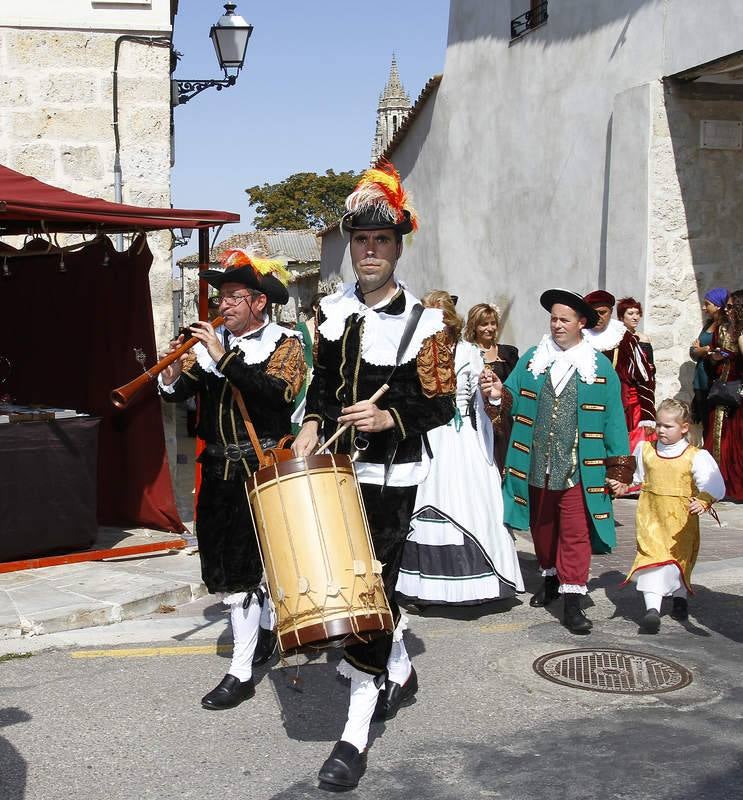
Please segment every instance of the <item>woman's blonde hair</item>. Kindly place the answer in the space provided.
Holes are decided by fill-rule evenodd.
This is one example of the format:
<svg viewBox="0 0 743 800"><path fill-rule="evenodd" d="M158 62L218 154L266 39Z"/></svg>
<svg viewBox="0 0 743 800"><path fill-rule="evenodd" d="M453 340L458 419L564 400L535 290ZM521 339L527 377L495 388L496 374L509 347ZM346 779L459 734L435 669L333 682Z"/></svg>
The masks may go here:
<svg viewBox="0 0 743 800"><path fill-rule="evenodd" d="M681 424L687 424L691 423L691 412L690 407L686 402L670 398L666 398L657 406L657 415L663 410L675 415Z"/></svg>
<svg viewBox="0 0 743 800"><path fill-rule="evenodd" d="M434 290L429 292L422 298L421 302L424 307L441 309L443 312L443 318L449 335L454 342L458 341L462 329L463 323L462 317L457 314L453 300L448 292L441 290Z"/></svg>
<svg viewBox="0 0 743 800"><path fill-rule="evenodd" d="M497 330L495 339L497 340L500 324L500 310L495 304L487 303L480 303L472 307L469 311L463 337L467 342L476 343L476 332L477 326L481 324L486 317L494 317Z"/></svg>

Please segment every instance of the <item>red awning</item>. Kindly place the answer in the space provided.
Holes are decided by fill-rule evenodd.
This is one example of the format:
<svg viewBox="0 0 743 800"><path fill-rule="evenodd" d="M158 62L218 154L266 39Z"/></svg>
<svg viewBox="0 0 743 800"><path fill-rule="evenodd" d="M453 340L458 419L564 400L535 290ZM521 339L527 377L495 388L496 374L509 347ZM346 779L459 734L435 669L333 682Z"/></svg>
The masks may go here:
<svg viewBox="0 0 743 800"><path fill-rule="evenodd" d="M0 165L0 235L52 232L112 233L180 228L205 228L239 221L241 216L228 212L167 208L147 208L116 203L97 198L90 198L55 187Z"/></svg>

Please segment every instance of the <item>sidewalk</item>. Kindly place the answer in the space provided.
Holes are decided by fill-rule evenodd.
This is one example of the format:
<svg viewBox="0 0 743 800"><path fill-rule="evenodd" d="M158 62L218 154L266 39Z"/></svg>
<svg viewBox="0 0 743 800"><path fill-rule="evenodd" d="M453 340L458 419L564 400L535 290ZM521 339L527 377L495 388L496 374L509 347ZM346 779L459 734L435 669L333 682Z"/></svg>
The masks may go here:
<svg viewBox="0 0 743 800"><path fill-rule="evenodd" d="M57 566L0 575L0 639L8 640L110 624L151 614L164 607L179 606L204 596L207 591L201 582L199 557L193 548L143 557ZM717 506L722 528L708 516L702 518L702 546L694 576L696 585L743 585L743 504L721 503ZM591 591L597 597L615 592L634 557L634 515L637 501L625 499L616 502L618 546L612 554L593 557ZM535 589L538 583L532 545L527 533L518 536L518 547L528 589ZM140 530L129 532L129 537L118 543L127 545L172 538L172 535Z"/></svg>

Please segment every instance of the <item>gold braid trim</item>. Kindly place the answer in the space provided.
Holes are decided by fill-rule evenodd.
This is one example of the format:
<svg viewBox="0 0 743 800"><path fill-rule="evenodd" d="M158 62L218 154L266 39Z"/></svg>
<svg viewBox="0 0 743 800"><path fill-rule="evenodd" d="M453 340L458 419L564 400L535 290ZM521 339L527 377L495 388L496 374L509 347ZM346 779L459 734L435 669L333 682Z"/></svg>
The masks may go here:
<svg viewBox="0 0 743 800"><path fill-rule="evenodd" d="M456 376L454 370L452 353L449 346L449 338L446 332L442 330L424 340L417 356L417 370L424 396L428 398L455 393L456 387Z"/></svg>
<svg viewBox="0 0 743 800"><path fill-rule="evenodd" d="M613 480L626 484L631 484L636 466L636 460L634 456L628 455L626 456L619 456L607 457L605 460L607 478Z"/></svg>
<svg viewBox="0 0 743 800"><path fill-rule="evenodd" d="M314 334L312 344L312 352L313 364L318 363L319 351L319 341L320 337L319 328L320 323L319 316L319 308L315 310L314 319Z"/></svg>
<svg viewBox="0 0 743 800"><path fill-rule="evenodd" d="M502 425L509 417L512 407L513 399L509 390L503 387L500 405L492 405L488 400L483 401L486 414L489 418L497 430L501 429ZM534 424L531 421L529 425Z"/></svg>
<svg viewBox="0 0 743 800"><path fill-rule="evenodd" d="M290 336L276 348L267 365L266 374L270 376L279 378L287 383L290 395L287 399L292 400L302 388L306 370L301 343L296 337Z"/></svg>
<svg viewBox="0 0 743 800"><path fill-rule="evenodd" d="M186 372L190 371L196 362L197 360L195 352L191 348L185 355L182 361L182 370Z"/></svg>

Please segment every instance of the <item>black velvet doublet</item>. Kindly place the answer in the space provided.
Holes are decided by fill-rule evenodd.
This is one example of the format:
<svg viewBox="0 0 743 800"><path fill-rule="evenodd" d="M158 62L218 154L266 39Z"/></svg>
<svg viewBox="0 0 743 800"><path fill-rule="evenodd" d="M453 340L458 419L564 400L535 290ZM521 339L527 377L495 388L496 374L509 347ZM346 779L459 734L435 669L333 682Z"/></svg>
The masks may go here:
<svg viewBox="0 0 743 800"><path fill-rule="evenodd" d="M361 358L362 319L354 315L347 318L342 336L336 341L328 341L318 330L313 380L308 390L305 420L316 419L324 436L329 437L338 427L337 419L341 408L371 397L386 381L390 388L377 403L380 408L390 410L396 425L392 429L367 435L370 447L360 454L359 461L380 464L402 464L420 461L422 456L422 434L449 421L454 415L454 394L446 392L427 397L424 393L415 358L399 367L388 382L392 366L371 365ZM361 488L376 555L383 565L383 581L396 624L399 619L399 608L394 600L394 591L416 496L416 486L394 487L362 483ZM370 643L347 647L344 654L347 661L362 672L381 677L385 674L393 639L391 633ZM388 314L403 314L407 298L400 290L382 310ZM335 443L334 452L350 454L356 431L354 426ZM325 320L320 309L317 322L318 326ZM451 387L455 383L451 374Z"/></svg>
<svg viewBox="0 0 743 800"><path fill-rule="evenodd" d="M387 381L394 365L373 365L361 359L361 340L363 320L354 315L347 318L343 334L337 341L330 341L317 332L317 354L312 382L308 388L305 420L316 418L325 437L329 438L338 427L337 419L341 408L369 398ZM446 393L427 398L423 393L416 360L413 359L397 368L386 392L377 403L379 408L391 411L396 424L392 429L369 435L369 447L359 455L359 462L400 464L421 461L422 434L449 421L454 413L453 395ZM400 290L382 310L387 314L402 314L406 309L406 295ZM352 425L335 443L333 452L350 453L356 430ZM318 328L325 319L320 308L317 321Z"/></svg>
<svg viewBox="0 0 743 800"><path fill-rule="evenodd" d="M232 392L234 385L241 393L263 448L275 445L281 437L289 433L293 394L290 383L280 377L270 374L269 363L275 352L290 337L282 336L267 359L258 364L246 364L241 350L237 346L225 354L216 366L224 378L203 369L196 363L175 383L173 393L160 392L165 401L178 402L198 393L200 404L200 414L197 431L208 447L198 458L202 465L202 481L197 502L196 533L198 540L203 580L210 593L252 591L262 580L262 565L246 492L245 480L257 467L257 460ZM244 448L244 457L236 462L226 460L218 451L229 444L238 444ZM301 357L301 344L291 336Z"/></svg>

